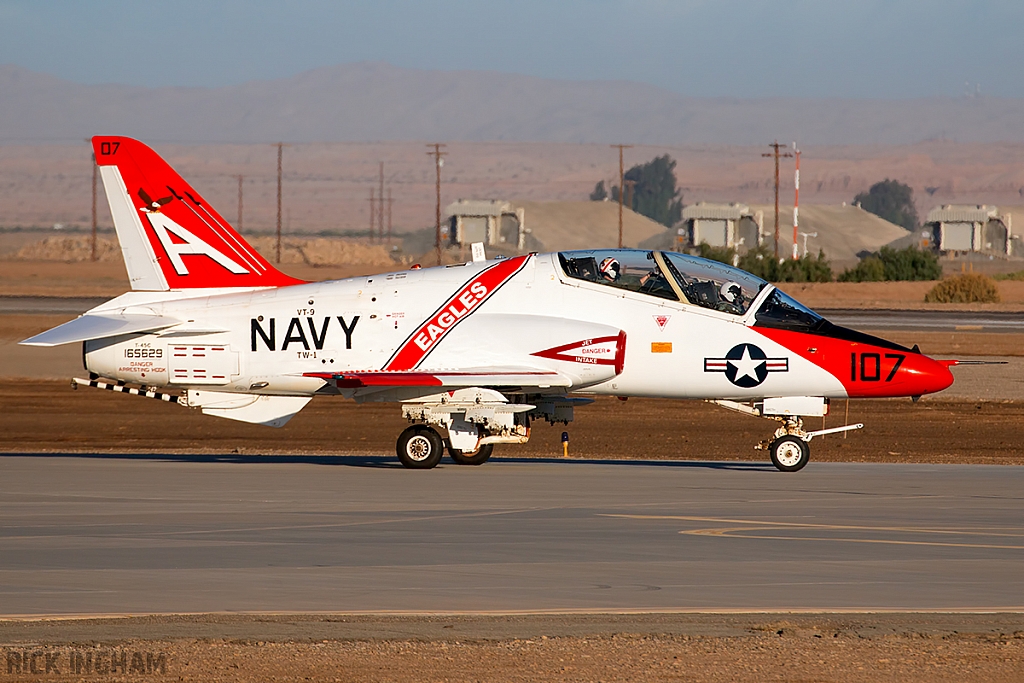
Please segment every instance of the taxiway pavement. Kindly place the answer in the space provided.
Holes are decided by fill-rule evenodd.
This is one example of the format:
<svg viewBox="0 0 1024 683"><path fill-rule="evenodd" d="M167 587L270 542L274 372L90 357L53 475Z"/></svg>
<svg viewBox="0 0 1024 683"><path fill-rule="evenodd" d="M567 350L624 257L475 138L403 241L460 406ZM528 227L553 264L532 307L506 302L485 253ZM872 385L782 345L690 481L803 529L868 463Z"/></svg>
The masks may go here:
<svg viewBox="0 0 1024 683"><path fill-rule="evenodd" d="M434 612L876 610L1021 611L1024 607L1024 467L816 463L790 475L761 463L528 461L500 458L478 468L446 464L432 471L404 471L392 458L111 455L0 455L0 612L15 615L258 611L267 612Z"/></svg>
<svg viewBox="0 0 1024 683"><path fill-rule="evenodd" d="M898 310L872 309L817 309L819 313L835 324L859 330L892 331L963 331L1017 333L1024 332L1024 314L1019 312L989 311Z"/></svg>

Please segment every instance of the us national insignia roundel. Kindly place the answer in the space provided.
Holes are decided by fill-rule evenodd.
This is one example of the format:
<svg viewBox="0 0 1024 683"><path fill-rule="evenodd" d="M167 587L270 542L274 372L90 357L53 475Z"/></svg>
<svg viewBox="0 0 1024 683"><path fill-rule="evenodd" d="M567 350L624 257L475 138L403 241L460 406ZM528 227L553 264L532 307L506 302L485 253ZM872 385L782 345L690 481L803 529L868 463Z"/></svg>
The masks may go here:
<svg viewBox="0 0 1024 683"><path fill-rule="evenodd" d="M731 383L742 388L753 388L764 382L770 372L788 372L788 358L768 358L762 349L753 344L741 343L730 349L723 358L704 358L704 372L723 372Z"/></svg>

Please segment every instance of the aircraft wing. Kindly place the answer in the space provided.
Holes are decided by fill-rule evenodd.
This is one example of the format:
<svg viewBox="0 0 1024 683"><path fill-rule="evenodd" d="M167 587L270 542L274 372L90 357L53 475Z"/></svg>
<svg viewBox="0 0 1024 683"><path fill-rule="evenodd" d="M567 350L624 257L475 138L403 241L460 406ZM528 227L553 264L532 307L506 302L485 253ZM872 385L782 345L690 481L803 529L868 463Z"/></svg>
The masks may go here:
<svg viewBox="0 0 1024 683"><path fill-rule="evenodd" d="M125 334L158 330L181 324L181 320L164 316L140 314L87 314L20 342L23 345L50 347L75 342L79 342Z"/></svg>
<svg viewBox="0 0 1024 683"><path fill-rule="evenodd" d="M530 387L544 388L572 386L572 379L555 371L530 368L470 368L472 369L448 370L441 369L433 370L397 371L371 370L365 371L347 371L331 373L304 373L308 377L315 377L334 382L338 388L391 387Z"/></svg>

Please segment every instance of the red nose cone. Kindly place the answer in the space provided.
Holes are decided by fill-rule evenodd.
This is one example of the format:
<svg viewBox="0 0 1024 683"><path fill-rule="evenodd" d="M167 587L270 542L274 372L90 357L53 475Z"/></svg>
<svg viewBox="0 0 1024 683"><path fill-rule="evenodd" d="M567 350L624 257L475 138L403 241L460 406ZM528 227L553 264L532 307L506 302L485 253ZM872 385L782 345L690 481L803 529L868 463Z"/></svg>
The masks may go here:
<svg viewBox="0 0 1024 683"><path fill-rule="evenodd" d="M903 378L903 385L901 389L914 396L940 392L953 384L954 379L949 369L949 363L944 361L938 361L923 355L915 354L907 357Z"/></svg>

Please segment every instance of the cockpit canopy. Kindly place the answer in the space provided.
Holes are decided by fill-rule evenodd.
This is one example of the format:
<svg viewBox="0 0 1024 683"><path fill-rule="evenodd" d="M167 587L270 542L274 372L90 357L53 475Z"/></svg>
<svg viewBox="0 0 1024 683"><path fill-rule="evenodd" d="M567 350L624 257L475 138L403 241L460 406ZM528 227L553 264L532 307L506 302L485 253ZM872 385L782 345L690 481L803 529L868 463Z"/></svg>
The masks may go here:
<svg viewBox="0 0 1024 683"><path fill-rule="evenodd" d="M769 283L742 270L714 261L673 252L610 249L569 251L558 253L560 264L568 277L584 280L674 301L681 301L706 308L738 315L745 314L758 294Z"/></svg>
<svg viewBox="0 0 1024 683"><path fill-rule="evenodd" d="M673 252L609 249L605 250L582 250L561 252L557 255L562 268L569 277L673 301L677 301L739 316L746 314L760 294L770 283L745 271L715 261ZM835 325L780 290L774 287L763 299L753 316L753 327L764 327L824 336L908 352L912 350L885 340Z"/></svg>

